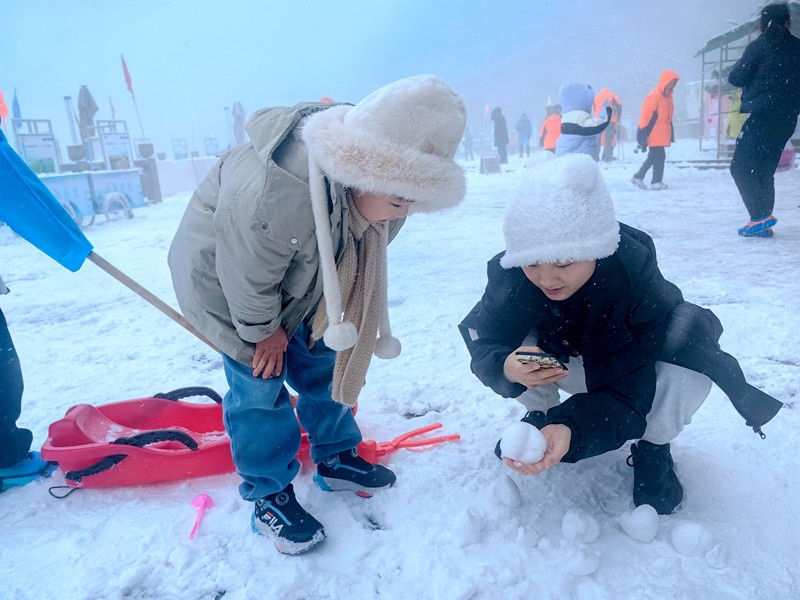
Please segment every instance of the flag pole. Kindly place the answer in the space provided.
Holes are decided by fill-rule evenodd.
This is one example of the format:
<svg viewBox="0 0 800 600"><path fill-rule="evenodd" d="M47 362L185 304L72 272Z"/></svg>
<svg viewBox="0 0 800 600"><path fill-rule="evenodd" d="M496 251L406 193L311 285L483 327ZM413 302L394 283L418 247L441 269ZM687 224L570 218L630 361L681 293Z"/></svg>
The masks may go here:
<svg viewBox="0 0 800 600"><path fill-rule="evenodd" d="M144 131L138 108L136 101L134 92L132 86L132 80L129 72L123 55L121 55L121 61L126 85L132 97L137 117L139 123L143 139L148 139Z"/></svg>
<svg viewBox="0 0 800 600"><path fill-rule="evenodd" d="M100 256L92 250L86 257L104 271L119 281L138 295L172 319L214 350L218 351L216 347L189 323L184 316L179 313L163 301Z"/></svg>
<svg viewBox="0 0 800 600"><path fill-rule="evenodd" d="M139 113L138 107L135 98L132 93L132 95L133 101L137 117L140 127L142 134L142 138L147 139L147 137L145 134L142 123Z"/></svg>

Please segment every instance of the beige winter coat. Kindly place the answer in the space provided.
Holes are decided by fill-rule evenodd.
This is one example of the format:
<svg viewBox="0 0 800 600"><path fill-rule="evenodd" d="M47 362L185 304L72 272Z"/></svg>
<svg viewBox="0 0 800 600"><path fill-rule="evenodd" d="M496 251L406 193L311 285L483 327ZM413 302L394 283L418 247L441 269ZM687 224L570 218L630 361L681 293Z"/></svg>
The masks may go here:
<svg viewBox="0 0 800 600"><path fill-rule="evenodd" d="M264 109L252 115L246 127L251 141L230 150L223 155L192 196L169 251L168 261L178 302L185 317L221 351L244 364L251 365L255 343L265 339L282 325L290 339L304 318L315 310L323 293L316 236L308 183L307 150L299 134L303 118L315 112L329 108L332 104L299 104L293 107ZM331 234L337 262L341 256L348 219L344 187L334 182L328 189ZM403 221L390 223L390 238L395 236Z"/></svg>

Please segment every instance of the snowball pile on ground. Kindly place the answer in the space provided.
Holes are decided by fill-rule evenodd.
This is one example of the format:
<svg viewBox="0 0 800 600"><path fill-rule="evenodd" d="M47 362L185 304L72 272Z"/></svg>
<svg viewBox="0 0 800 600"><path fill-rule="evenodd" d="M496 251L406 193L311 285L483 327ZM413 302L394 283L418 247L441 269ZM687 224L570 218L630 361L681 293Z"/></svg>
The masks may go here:
<svg viewBox="0 0 800 600"><path fill-rule="evenodd" d="M541 460L546 449L546 440L539 430L535 426L519 421L508 427L504 432L501 441L501 452L503 457L528 464L533 464Z"/></svg>
<svg viewBox="0 0 800 600"><path fill-rule="evenodd" d="M565 514L563 518L561 527L563 535L569 540L576 543L589 544L597 540L599 536L599 526L596 520L590 515L584 511L579 509L570 509Z"/></svg>
<svg viewBox="0 0 800 600"><path fill-rule="evenodd" d="M631 538L647 543L651 542L657 535L659 527L659 520L657 511L650 504L644 504L632 510L622 513L619 518L620 524L622 528Z"/></svg>

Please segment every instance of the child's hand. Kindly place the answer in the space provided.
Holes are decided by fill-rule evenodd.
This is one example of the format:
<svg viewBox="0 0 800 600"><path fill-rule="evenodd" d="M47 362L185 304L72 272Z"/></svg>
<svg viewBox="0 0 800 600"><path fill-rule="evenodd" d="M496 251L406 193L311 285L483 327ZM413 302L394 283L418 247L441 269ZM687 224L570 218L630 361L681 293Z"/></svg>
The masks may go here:
<svg viewBox="0 0 800 600"><path fill-rule="evenodd" d="M543 368L539 365L535 363L522 363L515 358L515 351L541 352L542 350L535 346L523 346L510 354L505 360L503 369L505 377L512 382L519 383L528 387L532 387L554 383L568 375L568 371L561 368Z"/></svg>
<svg viewBox="0 0 800 600"><path fill-rule="evenodd" d="M280 325L277 330L267 338L256 344L255 351L252 363L254 377L260 376L264 379L280 375L282 371L284 354L288 346L288 339L285 331Z"/></svg>
<svg viewBox="0 0 800 600"><path fill-rule="evenodd" d="M540 430L547 443L545 454L539 462L532 464L527 464L507 458L502 459L508 467L519 473L525 475L536 475L540 474L547 469L559 463L569 449L571 442L571 430L566 425L560 424L551 424L544 427Z"/></svg>

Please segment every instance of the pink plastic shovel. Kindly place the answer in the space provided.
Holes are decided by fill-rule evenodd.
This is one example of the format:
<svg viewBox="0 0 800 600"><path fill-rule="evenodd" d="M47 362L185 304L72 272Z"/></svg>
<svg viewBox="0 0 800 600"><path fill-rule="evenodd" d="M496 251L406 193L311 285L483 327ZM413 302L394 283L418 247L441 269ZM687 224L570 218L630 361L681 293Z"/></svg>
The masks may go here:
<svg viewBox="0 0 800 600"><path fill-rule="evenodd" d="M198 529L203 517L204 512L208 509L214 506L213 501L207 494L199 494L191 502L192 506L197 507L197 515L192 529L189 538L193 539Z"/></svg>

